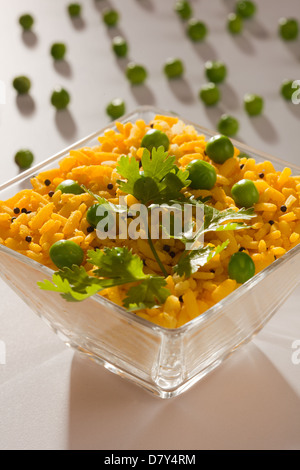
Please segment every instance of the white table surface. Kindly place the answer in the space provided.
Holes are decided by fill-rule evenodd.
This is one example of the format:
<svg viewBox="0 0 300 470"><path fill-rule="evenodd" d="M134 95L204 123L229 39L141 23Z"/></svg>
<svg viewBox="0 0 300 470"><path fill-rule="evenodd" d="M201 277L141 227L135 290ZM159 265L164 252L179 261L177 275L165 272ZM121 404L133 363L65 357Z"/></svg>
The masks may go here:
<svg viewBox="0 0 300 470"><path fill-rule="evenodd" d="M124 98L129 112L142 104L152 104L166 110L174 110L182 116L214 130L218 116L225 111L235 115L241 123L238 139L258 149L294 163L299 163L300 105L287 104L280 96L279 89L283 78L300 79L300 41L287 45L277 37L277 23L280 16L295 16L300 20L299 0L261 0L256 20L248 21L242 36L234 38L225 29L226 16L234 3L228 0L192 0L196 16L207 23L210 33L205 44L195 45L185 37L183 25L173 11L174 0L115 0L110 3L121 12L120 27L108 30L101 20L101 9L109 3L105 0L82 0L83 10L82 21L73 23L66 13L67 0L13 0L0 3L1 71L0 79L6 84L6 105L0 105L0 135L1 141L0 184L19 174L12 157L22 147L32 148L37 163L107 124L109 120L105 113L106 104L114 97ZM167 401L159 400L132 384L81 357L65 346L1 280L0 285L0 341L6 350L6 364L0 364L0 449L69 450L74 449L131 450L272 449L300 449L300 354L291 347L296 340L300 345L299 287L265 327L248 345L244 346L216 370L180 397ZM223 98L220 106L207 110L198 99L198 91L204 80L203 69L206 59L223 59L228 65L229 73L226 84L222 85ZM146 65L150 75L146 85L132 88L123 76L124 61L117 60L110 49L111 37L120 32L126 36L130 45L130 58ZM250 119L243 112L242 98L247 91L263 95L266 102L264 115ZM184 60L186 71L184 79L169 84L162 72L164 61L170 56L178 56ZM56 114L49 102L51 91L58 84L70 90L72 100L69 111ZM29 75L33 84L30 98L19 100L11 86L12 79L19 74ZM55 66L49 54L50 44L62 40L68 44L67 61ZM23 35L16 20L23 12L31 12L37 21L33 33Z"/></svg>

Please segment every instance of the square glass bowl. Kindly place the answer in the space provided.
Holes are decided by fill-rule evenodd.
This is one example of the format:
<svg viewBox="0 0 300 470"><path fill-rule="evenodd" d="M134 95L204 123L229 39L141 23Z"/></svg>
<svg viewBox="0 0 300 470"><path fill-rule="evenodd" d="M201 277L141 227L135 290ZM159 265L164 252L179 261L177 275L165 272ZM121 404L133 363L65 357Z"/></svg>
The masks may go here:
<svg viewBox="0 0 300 470"><path fill-rule="evenodd" d="M59 294L40 290L36 283L45 279L51 280L53 273L50 269L0 244L0 276L54 331L67 345L79 351L118 375L131 381L161 398L170 398L181 394L220 364L237 348L251 339L266 323L298 284L300 280L300 245L294 248L220 302L200 316L177 329L168 329L155 325L116 305L98 295L79 303L69 303L61 298ZM46 161L22 174L0 187L0 200L6 200L22 189L31 188L30 180L32 176L42 171L57 167L59 161L67 155L71 149L97 145L97 137L103 134L105 130L114 127L113 122L110 126L86 138ZM300 174L300 168L252 149L238 142L232 141L239 149L259 161L270 160L278 171L289 165L294 174ZM151 107L142 107L124 117L121 122L135 121L140 118L148 122L157 114L174 114ZM185 123L193 125L198 132L210 137L216 133L183 119Z"/></svg>

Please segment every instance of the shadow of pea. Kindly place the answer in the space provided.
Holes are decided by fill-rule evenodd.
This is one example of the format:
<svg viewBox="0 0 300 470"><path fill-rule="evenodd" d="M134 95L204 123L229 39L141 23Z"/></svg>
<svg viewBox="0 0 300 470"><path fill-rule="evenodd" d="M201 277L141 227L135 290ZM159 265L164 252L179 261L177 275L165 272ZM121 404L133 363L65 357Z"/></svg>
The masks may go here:
<svg viewBox="0 0 300 470"><path fill-rule="evenodd" d="M58 130L62 137L68 140L73 139L76 135L77 131L77 127L71 112L67 109L63 110L57 110L55 114L55 123Z"/></svg>
<svg viewBox="0 0 300 470"><path fill-rule="evenodd" d="M22 94L16 96L16 104L19 111L23 116L30 116L34 113L36 108L35 103L31 95L29 94L20 95Z"/></svg>
<svg viewBox="0 0 300 470"><path fill-rule="evenodd" d="M139 105L154 105L155 103L155 97L151 89L145 84L141 84L137 85L131 85L131 91L135 99Z"/></svg>
<svg viewBox="0 0 300 470"><path fill-rule="evenodd" d="M179 78L169 79L168 82L169 87L178 100L186 104L193 103L195 100L195 98L191 88L188 82L185 77L181 77Z"/></svg>
<svg viewBox="0 0 300 470"><path fill-rule="evenodd" d="M28 31L23 31L22 34L22 39L24 43L27 47L32 48L36 46L38 41L38 38L35 32L34 32L30 30Z"/></svg>
<svg viewBox="0 0 300 470"><path fill-rule="evenodd" d="M67 78L70 78L72 75L72 70L71 66L67 60L63 59L63 60L54 61L54 67L57 73Z"/></svg>

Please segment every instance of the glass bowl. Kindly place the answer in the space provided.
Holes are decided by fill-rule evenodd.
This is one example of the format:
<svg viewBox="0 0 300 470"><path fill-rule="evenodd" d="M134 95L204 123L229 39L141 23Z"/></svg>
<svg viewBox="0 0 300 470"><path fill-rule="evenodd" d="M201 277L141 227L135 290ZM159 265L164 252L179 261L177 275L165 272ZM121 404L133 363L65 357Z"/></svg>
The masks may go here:
<svg viewBox="0 0 300 470"><path fill-rule="evenodd" d="M239 347L256 335L300 282L300 244L288 252L220 302L200 316L176 329L168 329L151 323L97 295L80 303L68 303L55 293L39 290L37 282L45 279L52 280L53 271L42 265L0 244L0 274L3 279L53 330L67 345L84 354L116 374L133 382L159 397L164 398L174 397L185 391L219 365ZM57 166L59 161L67 155L71 149L97 145L97 137L107 129L115 127L113 123L107 128L97 132L15 178L0 187L0 200L6 200L22 189L31 187L30 180L33 175ZM239 149L259 161L270 160L279 171L288 165L296 175L300 172L300 168L252 149L241 143L233 141ZM121 122L135 121L140 118L148 122L157 114L173 114L149 106L140 108L123 118ZM184 122L193 125L198 132L210 137L216 133L183 119Z"/></svg>

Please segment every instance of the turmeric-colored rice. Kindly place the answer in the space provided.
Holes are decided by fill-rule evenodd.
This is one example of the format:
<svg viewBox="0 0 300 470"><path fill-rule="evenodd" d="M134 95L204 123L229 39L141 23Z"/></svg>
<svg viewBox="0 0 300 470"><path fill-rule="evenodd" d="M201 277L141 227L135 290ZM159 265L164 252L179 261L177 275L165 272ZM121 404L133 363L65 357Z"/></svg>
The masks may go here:
<svg viewBox="0 0 300 470"><path fill-rule="evenodd" d="M251 221L251 227L243 230L214 232L207 234L205 241L217 246L229 239L228 247L187 280L172 274L172 268L177 262L183 249L180 240L155 240L155 247L169 275L166 280L170 295L162 306L137 312L136 314L156 324L169 328L178 328L201 314L239 287L236 281L229 278L227 267L232 254L243 248L251 257L258 273L298 244L300 240L300 176L293 176L289 167L280 172L275 170L271 161L257 162L252 158L241 157L237 148L234 157L219 165L209 160L205 153L206 139L191 126L174 117L157 115L150 123L139 120L134 123L116 123L116 130L108 130L101 136L97 147L73 150L59 162L59 167L39 174L31 180L32 188L21 191L9 200L0 202L0 243L56 271L49 255L50 247L59 240L67 239L75 242L87 253L88 249L118 246L126 246L143 259L146 273L162 274L146 240L98 240L95 230L89 234L86 216L88 208L96 202L90 194L63 194L55 189L63 180L72 179L113 203L119 203L119 197L123 196L116 181L120 178L116 170L117 163L122 154L128 155L140 160L142 156L141 140L150 127L161 130L166 133L170 141L169 153L176 156L176 164L183 170L192 160L203 159L212 164L218 173L215 187L211 191L186 189L185 194L204 197L211 196L209 203L219 210L237 207L231 196L231 187L242 178L253 180L260 194L259 201L255 206L256 217ZM103 290L100 294L121 306L126 293L126 286ZM126 198L128 207L137 201L130 194ZM89 273L94 268L85 261L83 265ZM162 247L167 244L171 246L172 256ZM21 209L19 215L14 212L15 208ZM286 211L282 213L281 206L286 206Z"/></svg>

